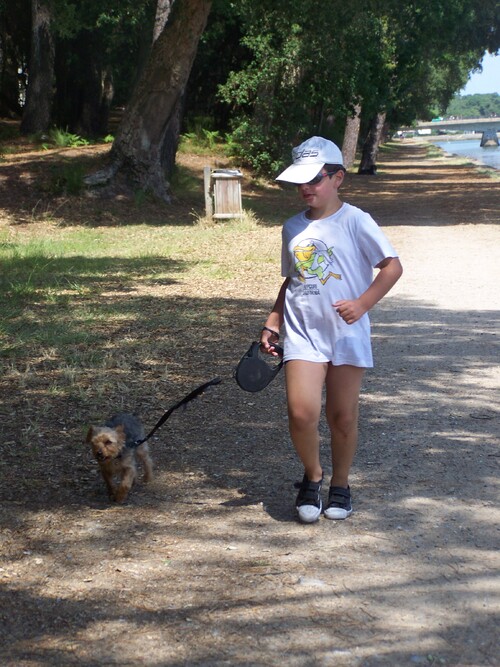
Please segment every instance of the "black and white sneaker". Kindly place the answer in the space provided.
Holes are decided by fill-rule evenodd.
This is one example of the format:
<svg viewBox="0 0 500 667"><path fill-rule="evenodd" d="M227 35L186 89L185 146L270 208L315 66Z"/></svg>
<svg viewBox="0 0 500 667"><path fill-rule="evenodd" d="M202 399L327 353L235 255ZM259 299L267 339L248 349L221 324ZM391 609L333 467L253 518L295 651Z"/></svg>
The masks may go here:
<svg viewBox="0 0 500 667"><path fill-rule="evenodd" d="M350 488L337 487L331 486L329 492L328 504L324 512L326 518L334 520L340 520L345 519L352 514L352 506Z"/></svg>
<svg viewBox="0 0 500 667"><path fill-rule="evenodd" d="M317 521L321 514L322 510L321 489L323 480L316 482L309 481L305 473L302 482L297 482L295 485L299 490L296 500L296 507L299 519L303 523L313 523Z"/></svg>

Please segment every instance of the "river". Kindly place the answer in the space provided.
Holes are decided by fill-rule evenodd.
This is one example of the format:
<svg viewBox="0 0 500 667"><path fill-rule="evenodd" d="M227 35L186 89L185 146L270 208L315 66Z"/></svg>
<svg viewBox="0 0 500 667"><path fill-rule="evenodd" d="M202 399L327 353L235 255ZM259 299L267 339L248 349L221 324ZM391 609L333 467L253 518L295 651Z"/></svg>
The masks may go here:
<svg viewBox="0 0 500 667"><path fill-rule="evenodd" d="M500 146L482 148L480 145L481 137L477 136L476 138L464 140L454 140L434 142L433 143L449 153L463 157L468 157L478 161L485 165L500 170Z"/></svg>

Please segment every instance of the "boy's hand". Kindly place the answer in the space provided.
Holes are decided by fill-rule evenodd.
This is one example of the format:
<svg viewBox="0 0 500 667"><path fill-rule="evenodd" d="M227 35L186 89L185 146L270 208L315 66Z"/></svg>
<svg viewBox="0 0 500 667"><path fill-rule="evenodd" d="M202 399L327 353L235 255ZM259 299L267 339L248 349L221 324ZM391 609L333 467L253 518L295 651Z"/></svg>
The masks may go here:
<svg viewBox="0 0 500 667"><path fill-rule="evenodd" d="M357 321L387 294L401 276L403 271L400 261L397 257L388 257L381 261L376 267L379 271L374 280L366 291L356 299L350 300L340 300L333 304L336 311L345 322L350 325Z"/></svg>
<svg viewBox="0 0 500 667"><path fill-rule="evenodd" d="M268 339L264 340L261 338L260 343L262 351L275 357L280 356L279 353L276 348L277 343L269 342L269 340Z"/></svg>
<svg viewBox="0 0 500 667"><path fill-rule="evenodd" d="M359 299L353 300L341 300L334 303L333 306L341 318L349 325L353 324L361 318L367 311L362 305Z"/></svg>
<svg viewBox="0 0 500 667"><path fill-rule="evenodd" d="M261 348L263 351L274 356L279 356L279 352L277 351L275 346L277 345L279 338L279 333L266 327L264 327L261 332L260 342Z"/></svg>

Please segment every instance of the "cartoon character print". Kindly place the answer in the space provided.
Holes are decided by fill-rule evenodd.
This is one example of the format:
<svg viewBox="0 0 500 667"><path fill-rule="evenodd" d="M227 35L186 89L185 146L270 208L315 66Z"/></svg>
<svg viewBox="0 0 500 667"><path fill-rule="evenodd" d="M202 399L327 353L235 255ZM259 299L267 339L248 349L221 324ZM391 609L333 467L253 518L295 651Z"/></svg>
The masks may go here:
<svg viewBox="0 0 500 667"><path fill-rule="evenodd" d="M323 285L332 277L338 280L342 280L341 275L333 271L333 247L328 248L324 242L314 239L306 239L293 247L294 256L296 260L295 269L299 275L299 279L303 282L309 279L318 278Z"/></svg>

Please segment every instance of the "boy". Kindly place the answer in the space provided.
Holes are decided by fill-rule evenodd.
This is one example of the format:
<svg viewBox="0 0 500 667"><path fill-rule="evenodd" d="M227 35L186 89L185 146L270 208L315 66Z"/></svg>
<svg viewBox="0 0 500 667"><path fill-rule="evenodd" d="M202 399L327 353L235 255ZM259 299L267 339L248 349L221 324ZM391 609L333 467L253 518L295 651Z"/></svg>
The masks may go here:
<svg viewBox="0 0 500 667"><path fill-rule="evenodd" d="M323 388L326 384L326 418L331 434L332 474L325 517L329 519L345 519L352 513L349 474L357 446L359 397L364 370L373 366L368 312L393 286L402 275L402 267L396 252L370 215L340 200L338 191L346 175L341 152L334 143L321 137L312 137L292 150L293 164L278 176L276 180L296 184L307 209L285 222L282 234L282 274L285 278L273 308L261 333L261 346L266 352L276 355L273 345L278 342L280 326L285 325L284 360L290 436L304 468L304 475L296 500L297 516L303 524L318 521L322 511L321 489L323 472L319 456L319 425ZM373 278L373 268L379 270Z"/></svg>

